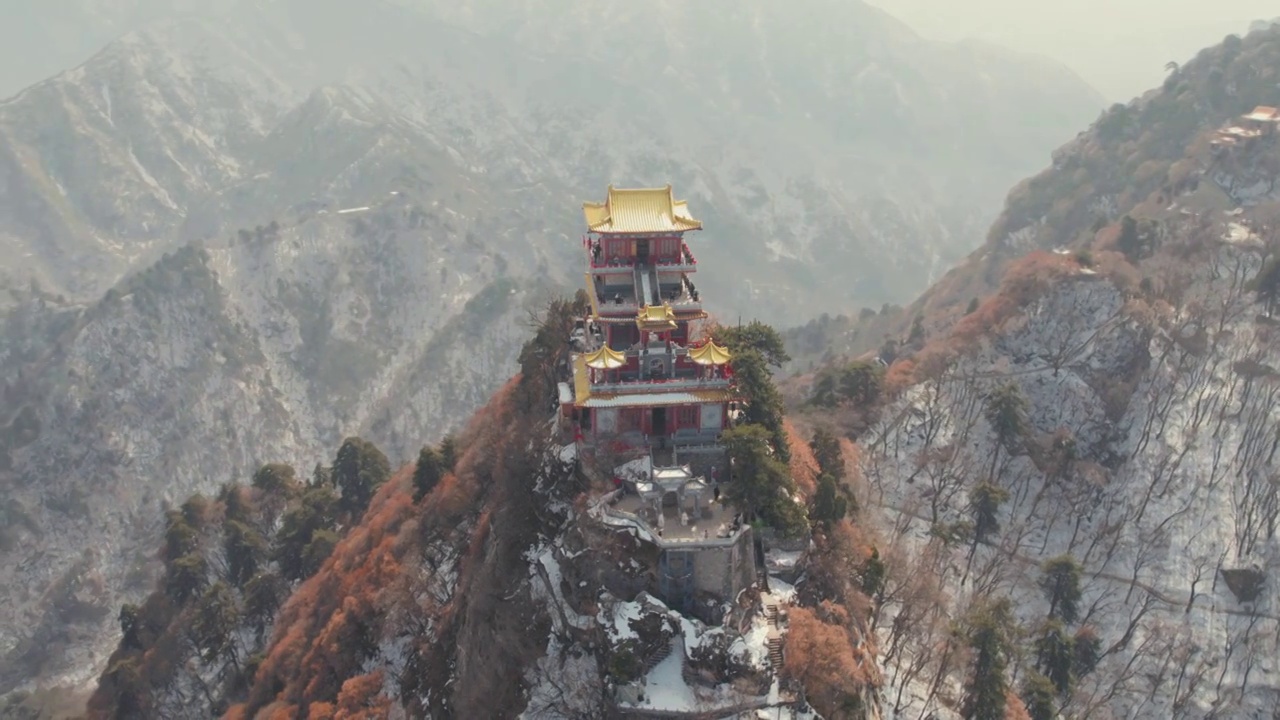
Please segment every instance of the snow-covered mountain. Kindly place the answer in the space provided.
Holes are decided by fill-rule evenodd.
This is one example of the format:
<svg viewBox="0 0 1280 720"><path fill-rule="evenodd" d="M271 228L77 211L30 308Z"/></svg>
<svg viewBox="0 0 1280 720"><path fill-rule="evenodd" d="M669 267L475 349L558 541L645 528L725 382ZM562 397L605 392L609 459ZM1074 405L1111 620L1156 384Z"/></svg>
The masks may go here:
<svg viewBox="0 0 1280 720"><path fill-rule="evenodd" d="M1013 678L1024 678L1037 663L1035 646L1050 608L1042 587L1042 562L1068 554L1079 563L1082 597L1067 634L1084 628L1101 642L1098 668L1073 678L1071 689L1057 701L1066 717L1267 718L1279 702L1276 594L1268 589L1280 567L1280 546L1276 541L1278 494L1274 478L1274 368L1280 360L1270 322L1260 322L1237 281L1259 268L1258 253L1227 243L1202 250L1188 301L1214 310L1210 316L1132 298L1122 285L1060 257L1065 274L990 339L914 387L885 410L887 420L863 440L868 502L877 515L888 562L895 567L882 624L882 644L898 649L885 663L887 717L915 717L930 710L948 718L968 669L960 663L944 670L949 618L958 620L983 599L1010 597L1015 609ZM975 548L947 530L972 522L975 487L989 477L1008 494L998 513L999 530ZM1026 402L1025 433L1006 449L987 417L990 394L1009 383Z"/></svg>
<svg viewBox="0 0 1280 720"><path fill-rule="evenodd" d="M0 517L1 691L35 675L85 677L104 656L119 601L145 588L158 519L154 508L246 475L262 461L311 459L356 432L375 440L397 463L459 423L511 373L522 326L550 290L577 282L579 202L599 197L607 184L673 184L708 227L694 251L718 271L698 280L724 313L784 319L811 307L904 297L971 244L994 214L999 193L1094 112L1096 94L1061 69L979 48L928 44L888 17L859 3L828 3L807 12L780 13L769 3L625 6L464 5L288 0L167 7L102 1L34 21L31 37L93 23L125 33L86 62L0 102L0 283L6 287L0 487L9 500Z"/></svg>
<svg viewBox="0 0 1280 720"><path fill-rule="evenodd" d="M884 373L881 400L836 410L808 409L809 420L857 433L863 520L890 569L878 621L886 718L956 717L977 669L963 628L998 617L1002 681L1041 718L1268 718L1280 704L1280 621L1273 581L1280 568L1280 487L1276 481L1276 367L1280 367L1275 318L1279 205L1280 144L1270 129L1228 148L1219 141L1256 106L1280 103L1280 28L1270 27L1207 49L1139 101L1114 107L1088 131L1055 153L1054 167L1015 187L986 244L922 296L906 316L896 358ZM1068 614L1058 605L1064 585L1080 589ZM1056 585L1049 568L1065 569L1076 580ZM1011 602L1007 619L990 608L1000 598ZM1056 677L1034 686L1036 673Z"/></svg>
<svg viewBox="0 0 1280 720"><path fill-rule="evenodd" d="M160 21L128 35L84 67L26 91L4 106L16 215L0 232L26 261L6 273L20 282L34 269L55 291L97 295L157 242L208 237L210 212L270 213L274 206L239 207L218 201L245 197L243 182L275 172L265 134L319 84L350 84L467 158L472 167L530 185L556 181L577 195L594 196L604 184L675 183L708 222L708 258L731 263L722 284L732 307L781 320L795 302L869 303L908 298L981 236L1005 187L1047 161L1046 151L1069 137L1100 106L1096 95L1068 72L1047 62L978 46L930 44L890 17L861 3L819 3L802 12L765 3L633 4L620 11L604 4L426 3L325 2L211 5L207 17ZM64 268L107 264L99 278ZM575 227L570 202L558 218Z"/></svg>

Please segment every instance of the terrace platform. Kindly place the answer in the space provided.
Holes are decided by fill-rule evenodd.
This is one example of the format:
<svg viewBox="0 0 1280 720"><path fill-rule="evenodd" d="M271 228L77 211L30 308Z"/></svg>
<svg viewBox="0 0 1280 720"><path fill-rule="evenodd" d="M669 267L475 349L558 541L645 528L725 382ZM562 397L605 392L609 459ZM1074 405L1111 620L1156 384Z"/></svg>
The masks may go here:
<svg viewBox="0 0 1280 720"><path fill-rule="evenodd" d="M632 493L627 493L618 497L606 510L641 520L655 536L659 536L664 542L682 542L727 539L736 535L738 529L734 529L734 519L737 514L736 510L721 501L708 501L697 518L684 518L688 523L682 522L681 510L673 504L662 506L661 522L653 504Z"/></svg>

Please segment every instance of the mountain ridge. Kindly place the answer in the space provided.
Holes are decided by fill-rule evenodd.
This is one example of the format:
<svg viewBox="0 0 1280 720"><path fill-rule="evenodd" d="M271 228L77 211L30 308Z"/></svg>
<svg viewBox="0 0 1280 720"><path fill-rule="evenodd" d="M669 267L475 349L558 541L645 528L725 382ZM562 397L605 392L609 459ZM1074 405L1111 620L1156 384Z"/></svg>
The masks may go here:
<svg viewBox="0 0 1280 720"><path fill-rule="evenodd" d="M1269 436L1274 429L1275 287L1277 141L1272 132L1235 144L1218 142L1256 105L1275 105L1280 60L1280 33L1274 28L1207 49L1141 100L1111 108L1091 129L1054 154L1054 167L1015 187L986 244L907 308L864 313L852 339L839 319L791 335L821 349L825 332L857 347L857 361L835 352L789 382L798 422L846 433L858 442L861 476L857 494L890 573L877 631L883 645L896 650L885 662L885 691L897 716L955 712L954 698L972 688L974 666L951 660L955 624L987 621L991 598L1009 598L1002 645L1011 672L1002 683L1031 707L1070 717L1261 717L1275 707L1274 656L1275 594L1264 589L1277 568L1274 471ZM1051 569L1075 568L1080 614L1058 615ZM1047 648L1099 643L1096 669L1056 664Z"/></svg>
<svg viewBox="0 0 1280 720"><path fill-rule="evenodd" d="M9 270L6 314L33 314L9 326L2 379L27 421L15 424L0 482L18 501L1 528L18 543L48 543L45 554L0 553L0 575L33 593L14 597L0 621L7 685L31 680L18 667L76 681L93 673L116 629L101 611L73 624L41 603L38 592L79 593L56 578L94 578L89 599L101 609L138 596L155 563L139 561L157 528L150 507L251 474L267 457L299 463L353 433L367 434L398 464L452 429L509 377L524 316L551 294L578 283L577 204L616 184L673 183L709 229L694 248L701 260L723 268L702 289L724 299L724 313L788 315L829 291L876 295L874 286L937 264L985 219L974 203L947 200L938 166L906 167L867 150L888 125L876 118L846 137L834 132L850 103L842 75L855 61L832 65L823 84L792 92L789 77L775 83L778 115L725 134L738 112L715 86L742 87L757 68L799 73L816 50L757 44L759 34L735 24L730 68L701 43L701 27L677 30L705 73L693 79L652 74L644 46L615 47L632 70L581 62L572 44L536 54L506 44L502 36L457 29L424 10L286 0L241 17L189 18L148 26L80 68L32 88L0 107L1 171L18 203L0 218L0 246L25 264ZM189 315L183 286L161 277L180 253L200 282L210 272L221 303L212 315ZM128 489L100 526L74 515L101 485ZM1001 81L955 112L982 126L986 101L1027 91L1024 85ZM944 62L909 71L920 97L942 96ZM893 98L892 52L864 80L878 97ZM1092 101L1087 88L1067 82L1050 106L1070 113ZM984 130L974 155L992 147L1030 166L1042 149L1003 146ZM219 361L222 343L258 348L243 368ZM384 43L368 55L352 28L379 29ZM144 362L153 372L120 385L119 365ZM104 548L97 564L77 565L76 543ZM241 395L265 397L282 411L257 414ZM225 459L200 455L229 436L236 447ZM189 429L182 443L165 444L175 425ZM122 300L134 281L156 288ZM1001 159L987 173L1014 175ZM874 36L875 14L857 32ZM805 25L794 21L787 31L803 39Z"/></svg>

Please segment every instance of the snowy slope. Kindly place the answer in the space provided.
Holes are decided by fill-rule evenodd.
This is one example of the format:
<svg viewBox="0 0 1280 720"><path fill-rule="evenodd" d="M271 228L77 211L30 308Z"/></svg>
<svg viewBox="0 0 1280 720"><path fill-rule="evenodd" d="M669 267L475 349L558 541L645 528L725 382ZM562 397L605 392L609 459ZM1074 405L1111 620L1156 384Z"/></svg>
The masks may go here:
<svg viewBox="0 0 1280 720"><path fill-rule="evenodd" d="M1225 242L1198 258L1185 306L1150 309L1131 301L1110 281L1084 271L1057 285L981 347L886 410L886 420L868 440L864 471L897 567L934 578L935 586L904 579L890 592L889 617L881 622L883 645L906 644L887 664L886 711L903 718L954 703L961 669L939 684L932 683L946 616L959 617L975 598L1009 596L1024 627L1032 632L1049 608L1037 584L1041 561L1068 552L1084 566L1080 625L1096 628L1105 655L1098 669L1078 682L1065 711L1069 717L1266 717L1280 702L1277 634L1280 616L1271 582L1280 568L1280 543L1275 536L1280 498L1274 467L1277 432L1275 369L1280 353L1272 325L1254 320L1259 308L1241 286L1260 264L1257 252ZM948 546L932 531L969 518L968 491L991 474L996 439L983 414L985 393L1011 381L1028 401L1028 433L1016 454L1001 450L994 467L997 484L1009 491L997 535L968 561L968 542ZM1242 600L1228 586L1226 573L1255 569L1265 578L1261 596ZM893 615L930 608L902 627L892 626ZM1074 457L1053 452L1072 440Z"/></svg>

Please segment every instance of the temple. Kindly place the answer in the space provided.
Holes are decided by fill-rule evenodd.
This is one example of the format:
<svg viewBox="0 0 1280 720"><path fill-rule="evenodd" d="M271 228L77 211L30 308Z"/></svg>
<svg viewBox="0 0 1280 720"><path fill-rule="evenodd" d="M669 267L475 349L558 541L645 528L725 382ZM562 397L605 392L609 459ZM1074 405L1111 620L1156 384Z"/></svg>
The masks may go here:
<svg viewBox="0 0 1280 720"><path fill-rule="evenodd" d="M677 608L707 607L703 600L728 600L757 579L750 531L734 508L721 501L721 484L731 480L720 436L732 420L738 400L733 386L732 353L709 338L702 327L707 317L693 279L698 264L686 241L686 234L703 229L669 185L662 188L622 189L609 186L604 202L582 205L587 232L583 239L590 312L573 329L570 357L558 390L562 426L571 432L585 466L603 484L615 488L596 505L609 523L641 529L660 549L656 594Z"/></svg>
<svg viewBox="0 0 1280 720"><path fill-rule="evenodd" d="M582 242L587 256L586 282L592 313L574 334L571 379L561 385L560 401L565 417L572 421L578 442L586 449L623 453L639 451L652 456L656 466L677 464L676 460L705 456L699 466L714 464L719 453L718 436L727 424L732 395L730 352L702 335L700 325L707 316L692 278L698 266L683 236L702 227L668 186L657 189L620 189L610 186L604 203L584 203L584 215L589 233Z"/></svg>

